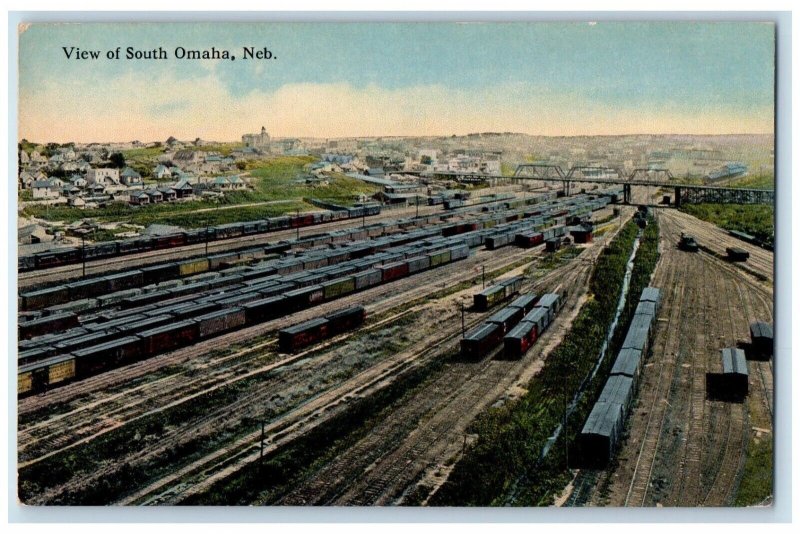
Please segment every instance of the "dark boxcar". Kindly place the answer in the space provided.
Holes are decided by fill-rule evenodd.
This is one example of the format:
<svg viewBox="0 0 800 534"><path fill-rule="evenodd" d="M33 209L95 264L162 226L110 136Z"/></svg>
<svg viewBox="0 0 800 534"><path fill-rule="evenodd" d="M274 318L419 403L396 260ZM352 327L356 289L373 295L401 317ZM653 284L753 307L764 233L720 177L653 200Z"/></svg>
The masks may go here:
<svg viewBox="0 0 800 534"><path fill-rule="evenodd" d="M596 402L590 413L579 437L579 443L582 461L585 466L593 468L603 468L610 462L616 451L624 426L624 419L622 415L622 406L615 403Z"/></svg>
<svg viewBox="0 0 800 534"><path fill-rule="evenodd" d="M327 329L328 321L324 318L317 318L280 330L279 333L279 349L283 352L293 352L317 342L327 337Z"/></svg>
<svg viewBox="0 0 800 534"><path fill-rule="evenodd" d="M282 295L278 295L261 299L243 304L242 307L245 311L248 325L257 324L280 316L287 315L289 311L286 304L286 298Z"/></svg>
<svg viewBox="0 0 800 534"><path fill-rule="evenodd" d="M522 320L524 322L530 322L536 325L536 334L538 338L546 330L550 323L550 319L546 308L535 308L524 316Z"/></svg>
<svg viewBox="0 0 800 534"><path fill-rule="evenodd" d="M771 324L763 322L755 322L750 325L751 345L751 349L752 356L756 359L762 359L767 360L771 358L773 354L773 329Z"/></svg>
<svg viewBox="0 0 800 534"><path fill-rule="evenodd" d="M522 309L508 306L502 309L486 319L486 323L495 323L501 326L503 335L509 332L520 320L524 316Z"/></svg>
<svg viewBox="0 0 800 534"><path fill-rule="evenodd" d="M19 323L19 339L28 339L48 333L53 332L59 332L79 325L77 316L71 312L61 312L32 320Z"/></svg>
<svg viewBox="0 0 800 534"><path fill-rule="evenodd" d="M633 398L633 381L631 377L620 375L611 375L608 379L598 398L598 402L615 403L622 405L622 417L626 417Z"/></svg>
<svg viewBox="0 0 800 534"><path fill-rule="evenodd" d="M633 381L634 388L637 386L642 363L642 354L639 350L628 348L629 349L622 348L615 361L610 373L611 376L617 375L630 377Z"/></svg>
<svg viewBox="0 0 800 534"><path fill-rule="evenodd" d="M712 399L742 402L748 394L748 370L744 350L736 348L723 348L721 352L721 372L706 374L706 385L708 397Z"/></svg>
<svg viewBox="0 0 800 534"><path fill-rule="evenodd" d="M108 284L108 291L109 293L142 286L143 284L143 274L141 270L133 270L106 276L106 280Z"/></svg>
<svg viewBox="0 0 800 534"><path fill-rule="evenodd" d="M388 282L402 278L409 274L409 268L408 263L404 261L396 262L387 264L378 268L382 273L382 282Z"/></svg>
<svg viewBox="0 0 800 534"><path fill-rule="evenodd" d="M179 268L177 263L169 263L166 264L142 267L140 270L142 273L143 281L142 279L143 285L148 285L157 283L174 278L179 277Z"/></svg>
<svg viewBox="0 0 800 534"><path fill-rule="evenodd" d="M524 315L531 311L535 306L539 300L538 296L534 294L526 294L518 297L507 306L512 307L523 309L523 315Z"/></svg>
<svg viewBox="0 0 800 534"><path fill-rule="evenodd" d="M244 308L232 307L202 315L196 318L198 326L198 334L201 339L240 328L246 324L246 316Z"/></svg>
<svg viewBox="0 0 800 534"><path fill-rule="evenodd" d="M350 330L359 326L364 322L366 315L365 309L361 306L356 306L334 312L325 316L328 321L328 331L329 335L335 335Z"/></svg>
<svg viewBox="0 0 800 534"><path fill-rule="evenodd" d="M505 289L505 297L510 297L513 295L518 293L522 286L523 277L517 276L499 282Z"/></svg>
<svg viewBox="0 0 800 534"><path fill-rule="evenodd" d="M67 286L61 285L44 289L33 291L29 291L21 294L22 302L22 310L35 310L44 308L50 306L64 303L69 301L69 290Z"/></svg>
<svg viewBox="0 0 800 534"><path fill-rule="evenodd" d="M745 250L738 247L727 247L726 251L729 260L737 262L744 262L748 260L750 255L748 251Z"/></svg>
<svg viewBox="0 0 800 534"><path fill-rule="evenodd" d="M461 341L461 352L464 357L475 359L481 358L487 354L492 349L502 342L504 336L501 325L494 323L484 323L479 326L468 333Z"/></svg>
<svg viewBox="0 0 800 534"><path fill-rule="evenodd" d="M523 321L513 328L504 338L504 353L506 358L513 359L519 359L526 353L535 342L537 327L535 323Z"/></svg>
<svg viewBox="0 0 800 534"><path fill-rule="evenodd" d="M141 340L135 336L128 336L105 343L73 351L75 358L76 376L80 378L93 375L111 369L140 358L142 354Z"/></svg>
<svg viewBox="0 0 800 534"><path fill-rule="evenodd" d="M43 346L39 347L36 347L25 350L20 350L18 353L18 366L24 366L37 361L40 361L55 355L56 349L48 346Z"/></svg>
<svg viewBox="0 0 800 534"><path fill-rule="evenodd" d="M90 279L77 281L66 284L69 291L69 296L70 300L78 300L93 297L108 292L108 284L105 278L92 278Z"/></svg>
<svg viewBox="0 0 800 534"><path fill-rule="evenodd" d="M308 308L324 301L324 291L322 285L316 285L292 290L284 293L286 300L287 311L292 312Z"/></svg>
<svg viewBox="0 0 800 534"><path fill-rule="evenodd" d="M142 339L143 352L148 355L154 355L193 343L198 340L198 327L195 321L191 320L185 320L141 332L137 335Z"/></svg>

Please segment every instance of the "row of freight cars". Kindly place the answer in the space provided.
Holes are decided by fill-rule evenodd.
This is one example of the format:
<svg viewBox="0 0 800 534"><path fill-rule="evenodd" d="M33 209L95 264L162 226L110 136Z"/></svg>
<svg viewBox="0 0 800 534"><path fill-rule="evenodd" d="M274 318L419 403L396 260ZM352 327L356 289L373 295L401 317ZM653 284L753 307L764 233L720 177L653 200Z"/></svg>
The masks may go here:
<svg viewBox="0 0 800 534"><path fill-rule="evenodd" d="M96 331L57 336L61 342L32 348L19 356L18 382L20 395L35 393L76 379L80 379L165 352L189 345L213 336L280 317L372 287L409 276L428 268L438 267L469 257L469 248L464 245L453 245L426 254L423 247L419 255L375 267L364 265L364 270L319 284L293 289L294 285L283 282L276 275L260 287L252 285L233 293L222 293L176 304L168 308L158 306L130 315L105 323L95 323ZM46 356L61 350L71 352Z"/></svg>
<svg viewBox="0 0 800 534"><path fill-rule="evenodd" d="M503 342L506 358L520 359L550 324L561 307L562 299L558 294L547 294L540 297L530 294L520 296L511 303L489 317L482 323L467 333L461 341L461 352L464 357L470 359L479 359L490 353ZM522 281L520 277L515 277L490 288L491 295L502 295L514 287L519 287ZM474 296L476 301L483 304L486 291Z"/></svg>
<svg viewBox="0 0 800 534"><path fill-rule="evenodd" d="M307 347L315 343L354 329L362 325L366 317L366 311L361 305L341 310L280 330L278 335L279 349L283 352L291 353Z"/></svg>
<svg viewBox="0 0 800 534"><path fill-rule="evenodd" d="M544 230L553 220L557 223L565 213L581 212L580 208L561 201L544 203L536 208L506 215L486 214L473 221L449 222L442 223L441 219L449 217L427 216L373 224L367 227L336 230L276 244L217 254L161 264L76 281L60 285L26 291L20 294L19 309L29 311L55 307L54 311L59 312L63 303L92 299L101 295L113 295L117 292L132 291L138 287L145 287L181 277L191 277L250 261L287 253L293 246L298 248L328 246L354 240L364 240L406 230L417 225L434 225L438 230L430 234L439 234L445 237L489 228L523 218L534 217L534 229ZM595 199L570 199L569 203L577 203L581 206L601 207L610 202L611 195L606 194ZM351 248L346 251L353 257L357 254L369 254L369 245L364 245L360 251ZM93 306L92 302L78 302L74 308L84 310ZM500 246L498 239L494 236L487 245L493 248ZM526 246L538 244L538 236L534 235ZM106 302L113 305L117 299L109 297ZM562 234L563 230L555 228L552 233ZM513 233L513 229L505 233Z"/></svg>
<svg viewBox="0 0 800 534"><path fill-rule="evenodd" d="M104 335L117 338L157 326L157 320L180 321L206 313L220 311L212 306L243 306L253 300L268 300L250 310L250 320L260 314L267 316L273 315L270 309L278 310L284 314L327 299L405 276L424 269L455 261L468 255L468 248L481 245L482 231L469 231L473 226L465 225L458 229L467 232L454 238L436 235L436 230L422 229L403 234L384 237L360 244L356 243L352 247L367 246L378 251L380 242L405 245L393 253L381 253L383 265L376 269L371 268L378 262L378 257L371 258L349 259L349 264L331 265L306 272L307 267L318 267L324 263L309 263L297 258L284 258L272 261L270 269L240 268L251 272L227 275L230 285L220 291L220 284L198 283L172 289L161 295L149 294L122 299L120 312L104 312L97 321L64 333L45 335L20 344L20 366L53 356L54 346L70 350L88 345L101 345L109 340ZM502 220L507 216L491 215L485 221L490 228L499 216ZM170 301L171 308L166 308L156 297ZM325 254L342 255L340 250L327 250ZM280 276L280 268L287 268L288 262L292 263L291 268ZM274 298L278 292L285 292L285 300ZM351 281L345 274L356 271ZM395 261L403 257L408 261ZM181 290L180 295L172 290ZM69 337L75 338L67 343Z"/></svg>
<svg viewBox="0 0 800 534"><path fill-rule="evenodd" d="M580 456L585 466L598 468L606 466L614 456L622 438L626 420L632 405L638 385L641 371L655 328L655 321L661 302L661 293L658 288L647 287L643 291L621 348L612 366L610 374L579 435Z"/></svg>
<svg viewBox="0 0 800 534"><path fill-rule="evenodd" d="M19 257L18 270L22 272L48 268L94 260L150 251L208 242L283 230L306 227L333 221L379 215L381 210L379 204L354 208L343 208L339 210L275 217L261 220L226 224L161 236L145 237L97 244L85 247L68 248Z"/></svg>

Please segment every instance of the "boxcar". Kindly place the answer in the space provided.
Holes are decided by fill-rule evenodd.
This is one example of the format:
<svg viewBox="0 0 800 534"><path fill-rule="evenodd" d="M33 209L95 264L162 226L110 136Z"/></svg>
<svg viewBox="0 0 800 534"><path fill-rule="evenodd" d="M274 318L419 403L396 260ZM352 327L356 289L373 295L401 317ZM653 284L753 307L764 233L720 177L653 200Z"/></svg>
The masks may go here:
<svg viewBox="0 0 800 534"><path fill-rule="evenodd" d="M503 335L502 328L499 324L493 323L483 323L468 333L461 341L461 352L464 357L475 359L481 358L503 341Z"/></svg>
<svg viewBox="0 0 800 534"><path fill-rule="evenodd" d="M365 309L361 306L356 306L330 313L324 317L328 320L328 331L331 336L350 330L359 326L363 323L366 317Z"/></svg>
<svg viewBox="0 0 800 534"><path fill-rule="evenodd" d="M339 278L325 282L322 285L325 300L330 300L351 293L355 290L355 280L353 276L347 276L349 277Z"/></svg>
<svg viewBox="0 0 800 534"><path fill-rule="evenodd" d="M524 316L522 309L508 306L502 309L486 319L486 323L493 323L498 324L501 328L503 336L510 331L520 320Z"/></svg>
<svg viewBox="0 0 800 534"><path fill-rule="evenodd" d="M505 287L501 285L496 285L488 288L473 296L473 300L474 308L478 311L485 311L497 303L505 299L506 296L505 291Z"/></svg>
<svg viewBox="0 0 800 534"><path fill-rule="evenodd" d="M747 396L749 383L747 363L743 349L735 348L725 348L721 351L721 372L706 374L706 385L708 397L714 399L741 402Z"/></svg>
<svg viewBox="0 0 800 534"><path fill-rule="evenodd" d="M244 308L235 307L225 309L216 311L202 315L196 318L198 326L198 335L201 339L213 336L223 332L226 332L240 328L246 324L246 316Z"/></svg>
<svg viewBox="0 0 800 534"><path fill-rule="evenodd" d="M400 261L391 263L378 267L378 268L382 273L382 282L388 282L402 278L409 274L409 267L407 261ZM430 263L433 267L433 258Z"/></svg>
<svg viewBox="0 0 800 534"><path fill-rule="evenodd" d="M523 309L523 315L524 315L531 311L539 301L539 297L534 294L526 294L518 297L507 306L512 307Z"/></svg>
<svg viewBox="0 0 800 534"><path fill-rule="evenodd" d="M66 303L69 299L69 287L62 285L52 287L33 291L29 291L21 294L23 310L35 310L58 304Z"/></svg>
<svg viewBox="0 0 800 534"><path fill-rule="evenodd" d="M328 321L324 318L317 318L286 328L279 331L279 349L283 352L293 352L317 342L327 337L327 329Z"/></svg>
<svg viewBox="0 0 800 534"><path fill-rule="evenodd" d="M102 277L76 281L66 284L69 294L70 300L77 300L96 296L108 291L108 284L106 279Z"/></svg>
<svg viewBox="0 0 800 534"><path fill-rule="evenodd" d="M256 324L284 315L288 313L286 302L286 298L282 295L276 295L246 303L241 306L245 311L248 326L249 325Z"/></svg>
<svg viewBox="0 0 800 534"><path fill-rule="evenodd" d="M148 356L157 354L196 342L198 338L198 327L196 322L192 320L184 320L141 332L137 335L142 339L143 352Z"/></svg>
<svg viewBox="0 0 800 534"><path fill-rule="evenodd" d="M62 312L23 322L19 324L19 339L28 339L52 332L59 332L79 325L77 317L73 312Z"/></svg>
<svg viewBox="0 0 800 534"><path fill-rule="evenodd" d="M624 428L624 419L622 413L622 406L616 403L596 402L590 413L579 437L579 444L581 452L581 460L585 466L595 468L603 468L610 462L615 453Z"/></svg>
<svg viewBox="0 0 800 534"><path fill-rule="evenodd" d="M201 259L195 259L178 262L179 276L184 276L201 273L207 271L209 268L209 261L206 257Z"/></svg>
<svg viewBox="0 0 800 534"><path fill-rule="evenodd" d="M535 323L526 321L522 321L513 328L504 338L504 353L506 358L513 359L519 359L526 353L535 342L537 338L537 327Z"/></svg>
<svg viewBox="0 0 800 534"><path fill-rule="evenodd" d="M106 276L105 279L108 285L108 292L114 292L136 287L139 287L143 285L143 274L141 270L135 270L131 271L127 271Z"/></svg>
<svg viewBox="0 0 800 534"><path fill-rule="evenodd" d="M750 325L750 330L752 354L756 359L764 359L768 360L772 357L774 349L773 334L773 328L771 324L764 322L755 322Z"/></svg>
<svg viewBox="0 0 800 534"><path fill-rule="evenodd" d="M135 336L128 336L101 344L73 351L75 358L75 373L78 378L82 378L103 372L129 362L139 359L142 355L141 340Z"/></svg>

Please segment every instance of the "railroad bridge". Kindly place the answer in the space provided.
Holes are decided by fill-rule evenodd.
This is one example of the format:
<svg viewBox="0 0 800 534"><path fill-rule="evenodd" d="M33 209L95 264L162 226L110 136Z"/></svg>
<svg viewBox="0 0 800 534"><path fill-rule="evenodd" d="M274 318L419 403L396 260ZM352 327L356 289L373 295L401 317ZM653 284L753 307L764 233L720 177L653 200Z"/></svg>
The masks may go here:
<svg viewBox="0 0 800 534"><path fill-rule="evenodd" d="M675 183L674 178L668 169L654 169L636 168L629 176L617 168L592 166L573 166L566 174L558 165L534 163L518 164L512 179L557 182L561 182L567 195L575 183L592 183L606 185L621 185L623 189L624 202L631 203L631 192L633 187L653 187L674 190L673 205L678 206L687 203L767 204L774 205L774 190L758 189L748 189ZM467 183L484 182L497 179L501 177L494 175L453 171L419 173L427 177L454 179Z"/></svg>

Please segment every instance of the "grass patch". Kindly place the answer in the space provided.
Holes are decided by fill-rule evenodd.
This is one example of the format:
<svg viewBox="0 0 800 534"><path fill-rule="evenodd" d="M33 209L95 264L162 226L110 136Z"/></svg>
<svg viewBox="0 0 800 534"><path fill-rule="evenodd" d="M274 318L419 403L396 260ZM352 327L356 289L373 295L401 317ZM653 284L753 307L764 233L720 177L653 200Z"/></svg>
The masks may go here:
<svg viewBox="0 0 800 534"><path fill-rule="evenodd" d="M747 453L742 479L737 492L735 502L735 506L752 506L764 503L773 493L773 442L772 437L768 435L768 439L751 440Z"/></svg>
<svg viewBox="0 0 800 534"><path fill-rule="evenodd" d="M729 187L751 189L766 189L775 190L775 180L773 175L769 174L767 175L762 175L748 176L732 180L729 184Z"/></svg>
<svg viewBox="0 0 800 534"><path fill-rule="evenodd" d="M759 205L713 204L687 204L679 208L684 212L700 219L714 224L724 229L744 232L752 235L771 245L774 244L774 206Z"/></svg>

